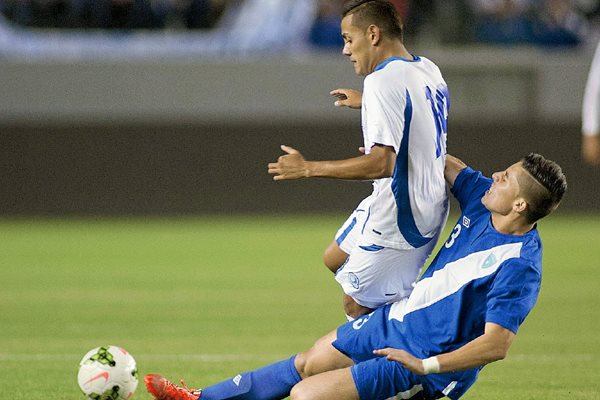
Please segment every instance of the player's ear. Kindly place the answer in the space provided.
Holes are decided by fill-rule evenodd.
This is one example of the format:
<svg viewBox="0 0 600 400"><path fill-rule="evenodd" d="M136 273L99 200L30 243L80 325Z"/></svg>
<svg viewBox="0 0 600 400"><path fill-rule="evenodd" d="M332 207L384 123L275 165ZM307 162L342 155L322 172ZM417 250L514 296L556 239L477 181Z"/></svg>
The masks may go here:
<svg viewBox="0 0 600 400"><path fill-rule="evenodd" d="M528 209L529 207L527 201L523 198L518 198L514 201L513 206L513 210L518 213L521 214L525 213Z"/></svg>
<svg viewBox="0 0 600 400"><path fill-rule="evenodd" d="M378 45L381 39L381 31L379 27L375 25L371 24L367 29L367 36L371 43L371 44L375 46Z"/></svg>

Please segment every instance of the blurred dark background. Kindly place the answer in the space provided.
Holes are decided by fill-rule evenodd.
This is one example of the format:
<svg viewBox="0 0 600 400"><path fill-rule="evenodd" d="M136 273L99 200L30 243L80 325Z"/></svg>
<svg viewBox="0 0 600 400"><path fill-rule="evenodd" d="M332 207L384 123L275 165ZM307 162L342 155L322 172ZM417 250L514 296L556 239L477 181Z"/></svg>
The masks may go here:
<svg viewBox="0 0 600 400"><path fill-rule="evenodd" d="M370 189L370 183L317 180L274 183L265 166L280 155L279 144L295 146L309 159L338 159L356 155L362 140L359 111L335 109L328 92L337 87L361 88L362 80L354 75L351 64L342 56L339 34L339 1L295 0L217 0L213 1L147 0L25 0L0 0L0 216L125 215L184 215L213 213L348 212ZM451 102L447 151L489 174L534 151L560 162L567 174L570 186L562 209L587 212L600 210L600 169L586 166L580 158L581 106L585 83L598 37L598 0L464 0L454 1L394 1L405 21L407 46L412 53L428 57L439 65L449 85Z"/></svg>
<svg viewBox="0 0 600 400"><path fill-rule="evenodd" d="M308 180L293 182L273 182L266 172L266 164L279 156L279 143L290 144L302 150L306 157L317 159L341 158L355 155L360 138L358 124L315 124L292 125L285 124L181 126L171 125L155 126L2 127L0 135L0 156L2 163L0 209L3 215L164 215L254 212L333 212L350 210L371 190L368 182L349 182L329 180ZM531 151L536 151L559 162L565 170L569 179L569 191L562 209L589 211L600 209L600 175L597 170L580 163L577 126L556 124L546 125L475 123L450 123L449 152L489 173L504 167Z"/></svg>

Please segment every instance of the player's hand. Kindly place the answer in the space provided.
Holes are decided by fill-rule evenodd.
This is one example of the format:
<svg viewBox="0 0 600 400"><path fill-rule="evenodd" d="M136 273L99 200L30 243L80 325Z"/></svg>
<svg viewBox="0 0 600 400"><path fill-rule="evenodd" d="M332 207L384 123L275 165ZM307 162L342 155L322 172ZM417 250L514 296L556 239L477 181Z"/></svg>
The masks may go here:
<svg viewBox="0 0 600 400"><path fill-rule="evenodd" d="M281 145L281 149L286 153L278 158L277 162L268 164L268 173L274 175L272 179L276 181L281 180L291 180L300 179L308 177L308 172L306 166L306 161L299 151L289 146Z"/></svg>
<svg viewBox="0 0 600 400"><path fill-rule="evenodd" d="M403 350L390 348L386 348L382 349L374 350L374 354L385 357L389 360L398 362L402 364L405 368L418 375L424 375L425 373L422 360L413 356L409 353Z"/></svg>
<svg viewBox="0 0 600 400"><path fill-rule="evenodd" d="M337 107L348 107L354 109L360 109L362 105L362 92L352 89L348 89L340 88L334 90L330 92L330 94L338 99L333 103Z"/></svg>

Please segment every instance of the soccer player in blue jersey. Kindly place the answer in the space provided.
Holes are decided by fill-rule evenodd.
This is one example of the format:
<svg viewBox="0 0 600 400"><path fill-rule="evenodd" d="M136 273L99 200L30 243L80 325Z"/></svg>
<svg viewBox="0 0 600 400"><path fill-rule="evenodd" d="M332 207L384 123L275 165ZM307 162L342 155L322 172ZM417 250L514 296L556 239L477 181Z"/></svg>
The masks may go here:
<svg viewBox="0 0 600 400"><path fill-rule="evenodd" d="M356 75L365 76L362 97L363 155L345 160L325 161L307 161L299 151L289 146L281 146L285 154L267 167L277 181L316 177L342 179L373 180L373 192L359 204L339 230L325 252L324 263L335 275L344 292L344 308L347 315L353 318L408 296L421 268L433 250L448 215L448 202L443 172L446 149L446 132L449 104L448 90L439 68L427 58L412 55L404 46L402 25L394 6L386 0L350 0L344 6L341 30L345 44L342 52L353 62Z"/></svg>
<svg viewBox="0 0 600 400"><path fill-rule="evenodd" d="M542 245L535 222L551 213L559 204L567 187L566 178L557 164L533 153L502 171L494 173L491 180L448 154L446 161L445 177L461 207L462 212L449 237L416 285L409 297L347 323L317 341L312 348L295 356L198 391L178 387L159 375L147 375L145 380L148 390L159 400L282 399L290 395L292 400L380 400L392 398L415 399L460 398L476 380L479 372L484 365L504 358L520 326L536 302L541 282Z"/></svg>

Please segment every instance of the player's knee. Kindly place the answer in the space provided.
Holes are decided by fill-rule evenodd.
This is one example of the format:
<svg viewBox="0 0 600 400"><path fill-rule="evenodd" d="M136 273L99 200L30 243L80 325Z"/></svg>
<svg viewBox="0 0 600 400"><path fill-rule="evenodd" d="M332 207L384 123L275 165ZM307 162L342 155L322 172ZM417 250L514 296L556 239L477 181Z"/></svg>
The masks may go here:
<svg viewBox="0 0 600 400"><path fill-rule="evenodd" d="M341 265L336 262L335 262L325 253L323 257L323 262L326 267L332 272L335 273L339 268L340 266Z"/></svg>
<svg viewBox="0 0 600 400"><path fill-rule="evenodd" d="M300 376L304 379L319 373L311 349L306 352L300 353L295 357L294 365Z"/></svg>
<svg viewBox="0 0 600 400"><path fill-rule="evenodd" d="M333 272L335 272L339 266L335 261L331 253L331 251L329 247L324 251L323 258L323 262L326 267Z"/></svg>
<svg viewBox="0 0 600 400"><path fill-rule="evenodd" d="M348 255L335 246L331 245L324 251L323 258L323 263L331 272L335 273L346 260Z"/></svg>
<svg viewBox="0 0 600 400"><path fill-rule="evenodd" d="M294 362L294 366L301 377L303 379L304 379L308 376L305 371L306 370L307 358L307 352L303 352L296 355Z"/></svg>
<svg viewBox="0 0 600 400"><path fill-rule="evenodd" d="M310 349L304 352L297 354L294 361L294 365L302 379L321 373L329 369L329 364L325 358L324 360L323 349L331 346L331 339L329 336L325 336L316 341Z"/></svg>
<svg viewBox="0 0 600 400"><path fill-rule="evenodd" d="M314 400L314 397L310 388L305 382L300 382L293 387L290 394L290 400Z"/></svg>

